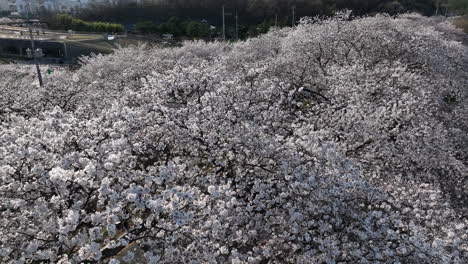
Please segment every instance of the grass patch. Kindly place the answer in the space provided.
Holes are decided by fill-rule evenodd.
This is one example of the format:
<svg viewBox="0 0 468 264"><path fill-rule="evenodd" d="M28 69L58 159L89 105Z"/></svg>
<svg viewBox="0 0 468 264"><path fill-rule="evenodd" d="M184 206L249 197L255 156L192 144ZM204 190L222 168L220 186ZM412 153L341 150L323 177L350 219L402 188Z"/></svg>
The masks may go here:
<svg viewBox="0 0 468 264"><path fill-rule="evenodd" d="M1 58L0 59L0 64L7 64L11 63L11 61L7 59Z"/></svg>
<svg viewBox="0 0 468 264"><path fill-rule="evenodd" d="M67 39L72 40L91 40L98 39L102 39L105 37L102 35L83 35L79 34L81 35L75 35L67 36Z"/></svg>
<svg viewBox="0 0 468 264"><path fill-rule="evenodd" d="M102 41L98 40L94 41L89 40L91 41L66 41L67 45L77 46L78 47L90 49L95 50L100 52L109 53L113 52L113 51L116 47L109 43L103 40Z"/></svg>
<svg viewBox="0 0 468 264"><path fill-rule="evenodd" d="M454 22L455 26L461 29L466 33L468 34L468 16L465 15L465 16L460 17L455 20Z"/></svg>
<svg viewBox="0 0 468 264"><path fill-rule="evenodd" d="M73 17L67 14L56 14L48 19L49 26L51 29L66 30L72 29L76 31L95 32L123 32L124 28L121 24L117 24L105 22L94 22L86 21L79 19Z"/></svg>

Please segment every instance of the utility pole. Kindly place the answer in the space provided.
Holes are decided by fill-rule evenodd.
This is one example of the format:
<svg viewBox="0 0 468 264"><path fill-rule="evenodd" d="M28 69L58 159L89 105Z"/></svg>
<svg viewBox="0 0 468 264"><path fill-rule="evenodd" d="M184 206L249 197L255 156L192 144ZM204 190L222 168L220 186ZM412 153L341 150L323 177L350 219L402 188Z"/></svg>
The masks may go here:
<svg viewBox="0 0 468 264"><path fill-rule="evenodd" d="M68 56L68 51L67 47L66 40L64 40L64 61L67 62Z"/></svg>
<svg viewBox="0 0 468 264"><path fill-rule="evenodd" d="M292 7L292 27L296 26L295 25L295 11L296 7L294 4Z"/></svg>
<svg viewBox="0 0 468 264"><path fill-rule="evenodd" d="M27 15L28 20L31 19L32 13L31 4L31 0L28 0L28 10L29 8L28 17Z"/></svg>
<svg viewBox="0 0 468 264"><path fill-rule="evenodd" d="M236 18L236 40L239 40L238 29L238 13L236 10L235 20Z"/></svg>
<svg viewBox="0 0 468 264"><path fill-rule="evenodd" d="M225 7L223 4L222 9L222 32L224 42L226 40L225 27Z"/></svg>
<svg viewBox="0 0 468 264"><path fill-rule="evenodd" d="M226 31L225 20L225 16L232 15L234 14L230 13L225 13L225 5L223 5L222 8L222 22L223 30L222 28L223 39L225 42L226 38Z"/></svg>
<svg viewBox="0 0 468 264"><path fill-rule="evenodd" d="M28 20L24 22L20 22L6 23L8 25L21 25L23 28L26 24L28 27L29 34L31 45L31 51L29 48L26 50L28 59L29 58L33 58L34 63L36 67L38 78L39 84L41 88L43 85L43 81L38 61L37 62L37 57L43 57L44 55L43 51L40 49L36 50L34 41L33 30L33 24L35 23L39 25L43 23L38 20ZM23 30L19 32L22 34ZM27 34L26 37L27 39Z"/></svg>
<svg viewBox="0 0 468 264"><path fill-rule="evenodd" d="M275 16L275 28L279 27L278 26L278 14L276 11Z"/></svg>
<svg viewBox="0 0 468 264"><path fill-rule="evenodd" d="M43 85L43 82L42 77L38 63L36 59L36 52L35 47L33 34L32 27L32 22L30 21L28 21L30 37L31 42L32 54L33 60L36 67L40 87L44 86Z"/></svg>

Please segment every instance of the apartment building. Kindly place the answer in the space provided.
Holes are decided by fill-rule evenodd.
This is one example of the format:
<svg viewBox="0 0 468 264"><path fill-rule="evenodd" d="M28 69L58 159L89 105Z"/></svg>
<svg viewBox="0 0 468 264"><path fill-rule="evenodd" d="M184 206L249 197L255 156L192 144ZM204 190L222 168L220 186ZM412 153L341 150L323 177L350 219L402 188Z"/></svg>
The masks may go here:
<svg viewBox="0 0 468 264"><path fill-rule="evenodd" d="M133 3L140 4L149 0L90 0L89 2L91 3L93 2L95 3L108 5L113 6L125 5ZM151 1L153 0L150 0Z"/></svg>
<svg viewBox="0 0 468 264"><path fill-rule="evenodd" d="M43 10L46 10L54 12L63 12L65 13L72 12L79 9L84 8L91 4L99 4L112 6L125 5L133 3L140 4L147 2L158 1L162 0L0 0L0 11L4 11L17 12L24 14L31 13L36 13Z"/></svg>
<svg viewBox="0 0 468 264"><path fill-rule="evenodd" d="M0 0L0 11L4 11L17 12L17 6L16 4L17 0Z"/></svg>
<svg viewBox="0 0 468 264"><path fill-rule="evenodd" d="M88 0L46 0L46 10L52 11L55 12L65 12L63 13L71 12L83 8L87 6L89 2Z"/></svg>
<svg viewBox="0 0 468 264"><path fill-rule="evenodd" d="M40 11L45 9L45 1L47 0L16 0L16 6L17 12L22 13L36 13Z"/></svg>
<svg viewBox="0 0 468 264"><path fill-rule="evenodd" d="M92 0L0 0L0 11L4 11L17 12L24 14L31 13L36 13L40 11L45 10L56 12L72 12L75 10L86 7Z"/></svg>

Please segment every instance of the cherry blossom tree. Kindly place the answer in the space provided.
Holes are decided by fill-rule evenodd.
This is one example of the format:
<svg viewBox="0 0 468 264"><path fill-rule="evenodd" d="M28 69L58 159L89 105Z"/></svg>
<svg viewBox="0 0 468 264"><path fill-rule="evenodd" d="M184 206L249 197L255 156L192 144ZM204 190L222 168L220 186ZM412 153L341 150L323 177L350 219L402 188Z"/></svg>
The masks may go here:
<svg viewBox="0 0 468 264"><path fill-rule="evenodd" d="M449 38L454 28L411 13L394 19L384 15L348 20L349 13L343 12L330 19L305 18L295 29L275 30L259 37L230 45L223 43L186 42L181 48L156 49L140 46L117 50L113 55L85 57L79 70L57 70L47 78L45 88L38 88L28 66L2 65L0 91L0 233L0 263L15 263L394 263L464 263L468 260L467 179L467 48Z"/></svg>

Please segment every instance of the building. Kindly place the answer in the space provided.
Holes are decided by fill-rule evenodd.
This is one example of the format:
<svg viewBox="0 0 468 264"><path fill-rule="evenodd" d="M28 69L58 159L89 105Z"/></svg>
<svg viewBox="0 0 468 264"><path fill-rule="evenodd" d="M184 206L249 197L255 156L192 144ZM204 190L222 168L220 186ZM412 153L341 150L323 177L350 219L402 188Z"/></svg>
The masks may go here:
<svg viewBox="0 0 468 264"><path fill-rule="evenodd" d="M16 0L16 4L17 12L24 14L32 14L45 10L45 1L47 0Z"/></svg>
<svg viewBox="0 0 468 264"><path fill-rule="evenodd" d="M0 0L0 11L4 11L17 12L17 8L16 4L17 0Z"/></svg>
<svg viewBox="0 0 468 264"><path fill-rule="evenodd" d="M0 0L0 11L18 12L22 14L35 13L45 10L53 12L72 12L75 10L86 7L92 0Z"/></svg>
<svg viewBox="0 0 468 264"><path fill-rule="evenodd" d="M115 6L119 6L126 5L134 3L136 4L140 4L148 0L89 0L90 3L102 4L104 5Z"/></svg>
<svg viewBox="0 0 468 264"><path fill-rule="evenodd" d="M149 1L155 1L153 0L0 0L0 11L18 12L22 14L35 13L46 10L52 12L71 13L79 9L88 7L90 4L94 4L114 6L127 5L132 3L139 4Z"/></svg>
<svg viewBox="0 0 468 264"><path fill-rule="evenodd" d="M46 10L53 12L70 13L87 6L89 1L87 0L46 0Z"/></svg>

